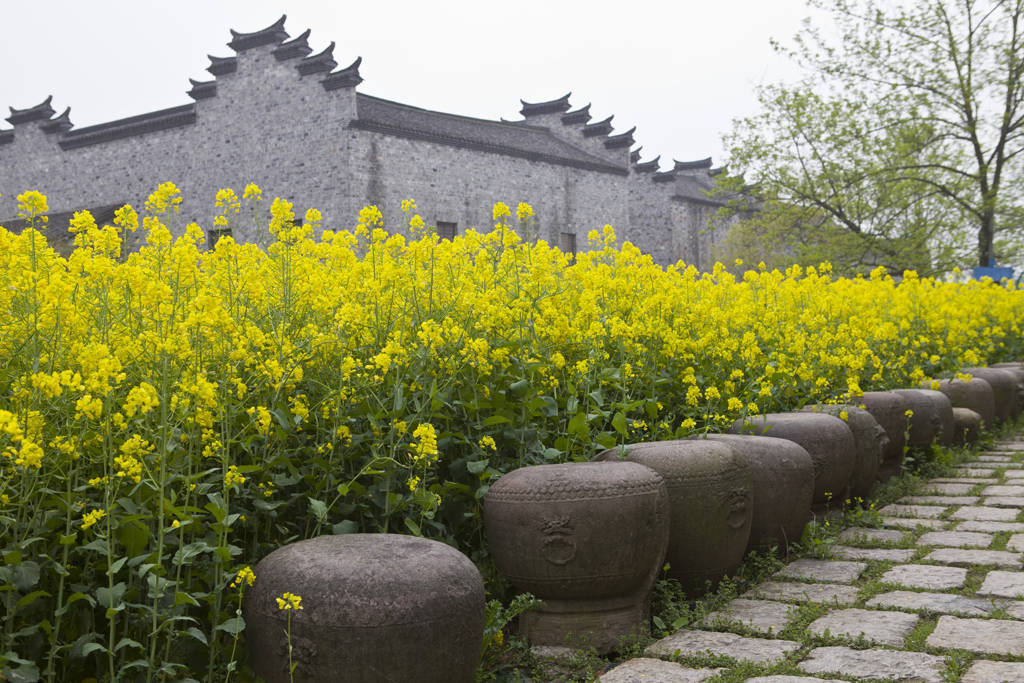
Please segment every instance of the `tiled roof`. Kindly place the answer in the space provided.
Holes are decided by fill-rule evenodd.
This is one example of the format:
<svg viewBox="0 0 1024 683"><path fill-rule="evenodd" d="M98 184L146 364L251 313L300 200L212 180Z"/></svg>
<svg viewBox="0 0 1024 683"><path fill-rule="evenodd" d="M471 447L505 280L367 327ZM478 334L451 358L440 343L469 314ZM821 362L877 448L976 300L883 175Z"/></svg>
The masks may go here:
<svg viewBox="0 0 1024 683"><path fill-rule="evenodd" d="M357 92L358 118L350 124L356 128L465 148L608 173L627 174L626 168L595 156L555 137L547 128L516 123L485 120L426 110L362 94Z"/></svg>
<svg viewBox="0 0 1024 683"><path fill-rule="evenodd" d="M62 256L67 257L74 248L73 244L74 236L70 231L70 221L77 210L47 214L48 220L45 233L49 246ZM111 224L116 211L121 208L124 203L105 205L88 209L98 225ZM0 226L14 233L19 233L29 225L27 219L19 218L0 220Z"/></svg>
<svg viewBox="0 0 1024 683"><path fill-rule="evenodd" d="M64 149L72 149L151 132L187 125L195 122L196 118L195 104L192 103L100 124L71 130L62 136L58 144Z"/></svg>

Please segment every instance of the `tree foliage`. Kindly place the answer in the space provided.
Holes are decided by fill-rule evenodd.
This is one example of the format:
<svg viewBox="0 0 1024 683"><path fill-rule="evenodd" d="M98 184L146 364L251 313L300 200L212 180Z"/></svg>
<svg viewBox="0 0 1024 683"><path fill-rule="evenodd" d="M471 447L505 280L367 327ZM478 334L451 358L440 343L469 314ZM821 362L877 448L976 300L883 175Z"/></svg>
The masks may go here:
<svg viewBox="0 0 1024 683"><path fill-rule="evenodd" d="M883 264L893 269L924 264L926 270L942 271L971 259L985 266L991 257L1013 258L1022 234L1021 153L1024 149L1024 109L1021 90L1024 71L1024 0L913 0L893 3L870 0L809 0L809 5L832 18L834 29L806 23L791 47L775 46L803 67L805 76L796 83L767 85L758 90L762 113L736 122L726 139L732 168L754 182L763 203L757 216L735 230L728 247L735 250L758 234L765 236L762 248L801 259L825 255L851 270Z"/></svg>

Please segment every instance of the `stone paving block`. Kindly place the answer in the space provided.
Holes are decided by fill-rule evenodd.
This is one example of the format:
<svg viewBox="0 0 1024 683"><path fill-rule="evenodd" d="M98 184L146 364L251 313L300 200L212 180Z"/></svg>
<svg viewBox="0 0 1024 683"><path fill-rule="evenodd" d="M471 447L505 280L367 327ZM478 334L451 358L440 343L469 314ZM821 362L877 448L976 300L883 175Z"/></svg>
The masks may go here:
<svg viewBox="0 0 1024 683"><path fill-rule="evenodd" d="M986 468L978 467L961 466L956 468L961 475L965 477L988 478L992 478L996 470L995 466Z"/></svg>
<svg viewBox="0 0 1024 683"><path fill-rule="evenodd" d="M929 482L921 488L921 493L927 495L936 495L959 496L969 494L974 485L970 484L949 483Z"/></svg>
<svg viewBox="0 0 1024 683"><path fill-rule="evenodd" d="M1013 534L1010 538L1007 544L1006 549L1010 551L1024 552L1024 534Z"/></svg>
<svg viewBox="0 0 1024 683"><path fill-rule="evenodd" d="M903 612L857 609L834 610L812 622L808 627L808 633L821 636L828 632L831 637L845 637L856 638L861 637L873 643L898 647L903 646L907 635L912 631L919 619L918 615Z"/></svg>
<svg viewBox="0 0 1024 683"><path fill-rule="evenodd" d="M889 679L927 683L942 683L945 679L944 674L946 667L945 658L920 652L904 652L880 649L855 650L851 648L831 646L817 648L811 651L806 659L798 664L798 668L808 673L819 674L833 673L854 677L858 679Z"/></svg>
<svg viewBox="0 0 1024 683"><path fill-rule="evenodd" d="M993 598L996 602L1004 608L1008 617L1013 619L1024 620L1024 601L1016 600L1007 601Z"/></svg>
<svg viewBox="0 0 1024 683"><path fill-rule="evenodd" d="M1024 479L1024 470L1018 470L1013 469L1007 470L1004 474L1005 478L1009 480Z"/></svg>
<svg viewBox="0 0 1024 683"><path fill-rule="evenodd" d="M976 660L960 679L960 683L984 683L1005 682L1024 681L1024 663L1014 662L1001 662L986 660Z"/></svg>
<svg viewBox="0 0 1024 683"><path fill-rule="evenodd" d="M1007 496L994 496L985 498L981 501L983 505L993 507L1019 508L1024 507L1024 497L1020 496L1015 496L1011 497Z"/></svg>
<svg viewBox="0 0 1024 683"><path fill-rule="evenodd" d="M807 559L800 559L789 564L775 574L774 577L808 579L821 582L842 583L851 583L867 568L866 563L860 562Z"/></svg>
<svg viewBox="0 0 1024 683"><path fill-rule="evenodd" d="M906 533L901 531L856 527L852 527L844 530L839 536L839 540L844 542L879 543L897 543L902 541L906 537Z"/></svg>
<svg viewBox="0 0 1024 683"><path fill-rule="evenodd" d="M897 503L903 505L940 505L944 506L955 505L973 505L978 503L981 499L977 496L957 496L935 495L923 495L919 496L909 496L898 499Z"/></svg>
<svg viewBox="0 0 1024 683"><path fill-rule="evenodd" d="M938 590L943 590L963 587L967 573L967 568L914 564L892 566L881 578L881 582L896 584L908 587Z"/></svg>
<svg viewBox="0 0 1024 683"><path fill-rule="evenodd" d="M978 532L950 531L936 531L923 534L916 542L918 546L935 546L984 548L990 546L994 539L992 535Z"/></svg>
<svg viewBox="0 0 1024 683"><path fill-rule="evenodd" d="M1017 572L993 570L989 572L977 593L981 595L986 595L1009 598L1024 598L1024 574Z"/></svg>
<svg viewBox="0 0 1024 683"><path fill-rule="evenodd" d="M883 516L892 517L902 517L932 519L938 518L947 508L941 506L919 505L906 505L890 504L880 509L879 514Z"/></svg>
<svg viewBox="0 0 1024 683"><path fill-rule="evenodd" d="M702 621L702 626L708 627L738 623L764 635L775 634L784 629L796 608L794 605L766 600L755 600L738 598L729 602L722 610L711 613Z"/></svg>
<svg viewBox="0 0 1024 683"><path fill-rule="evenodd" d="M926 645L933 647L963 649L980 653L1003 655L1024 655L1024 622L993 619L961 618L952 616L941 616L935 629L927 638Z"/></svg>
<svg viewBox="0 0 1024 683"><path fill-rule="evenodd" d="M962 520L1010 521L1016 521L1017 511L1011 509L977 506L966 506L954 511L951 519Z"/></svg>
<svg viewBox="0 0 1024 683"><path fill-rule="evenodd" d="M950 477L948 478L937 478L930 480L931 482L942 483L962 483L975 485L976 484L998 484L1000 479L992 477ZM1024 476L1024 471L1022 471L1020 475Z"/></svg>
<svg viewBox="0 0 1024 683"><path fill-rule="evenodd" d="M814 677L779 675L772 675L770 676L763 676L746 679L745 683L839 683L848 683L838 679L822 679Z"/></svg>
<svg viewBox="0 0 1024 683"><path fill-rule="evenodd" d="M858 560L904 562L909 561L914 554L915 549L862 548L842 546L833 546L830 551L833 557L849 560Z"/></svg>
<svg viewBox="0 0 1024 683"><path fill-rule="evenodd" d="M926 611L943 614L958 614L966 616L986 616L999 607L992 599L972 598L956 594L928 592L906 591L891 591L874 596L866 602L866 607L877 607L894 608L918 611Z"/></svg>
<svg viewBox="0 0 1024 683"><path fill-rule="evenodd" d="M990 452L977 455L976 462L1002 463L1007 463L1012 462L1012 457L1007 455L1003 455Z"/></svg>
<svg viewBox="0 0 1024 683"><path fill-rule="evenodd" d="M983 488L981 494L987 496L1018 497L1024 496L1024 486L1004 485L991 485Z"/></svg>
<svg viewBox="0 0 1024 683"><path fill-rule="evenodd" d="M951 565L991 565L1015 569L1020 569L1022 565L1020 555L1006 551L984 550L973 550L949 548L941 548L933 551L923 559L926 560Z"/></svg>
<svg viewBox="0 0 1024 683"><path fill-rule="evenodd" d="M772 600L825 603L842 606L852 604L857 600L858 591L855 587L837 584L796 583L768 581L761 584L746 592L743 597L756 599L760 598Z"/></svg>
<svg viewBox="0 0 1024 683"><path fill-rule="evenodd" d="M725 669L719 668L694 669L684 667L677 663L651 658L634 658L619 665L602 675L598 676L597 680L604 683L699 683L715 676Z"/></svg>
<svg viewBox="0 0 1024 683"><path fill-rule="evenodd" d="M800 648L800 643L784 640L773 640L743 637L732 633L712 632L683 629L647 647L644 654L651 657L674 656L677 650L681 656L708 654L725 656L738 660L759 663L771 663L785 658L787 654Z"/></svg>
<svg viewBox="0 0 1024 683"><path fill-rule="evenodd" d="M1018 522L1002 522L978 520L962 521L953 528L957 531L964 531L996 533L1005 531L1014 532L1024 532L1024 523Z"/></svg>
<svg viewBox="0 0 1024 683"><path fill-rule="evenodd" d="M913 530L920 526L929 529L945 529L947 524L944 520L932 519L902 518L897 517L881 517L882 526L908 529Z"/></svg>
<svg viewBox="0 0 1024 683"><path fill-rule="evenodd" d="M995 444L997 449L1003 449L1011 451L1024 451L1024 442L1018 441L1003 441Z"/></svg>

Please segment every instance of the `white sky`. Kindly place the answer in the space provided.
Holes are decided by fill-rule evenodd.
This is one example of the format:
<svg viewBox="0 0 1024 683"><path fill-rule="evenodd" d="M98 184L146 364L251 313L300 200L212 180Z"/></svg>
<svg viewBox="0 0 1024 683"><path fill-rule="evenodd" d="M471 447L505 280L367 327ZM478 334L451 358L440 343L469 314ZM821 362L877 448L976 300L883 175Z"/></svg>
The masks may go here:
<svg viewBox="0 0 1024 683"><path fill-rule="evenodd" d="M770 49L769 37L788 43L809 11L801 0L685 0L621 3L567 0L491 2L484 0L374 2L227 0L154 2L147 0L1 0L5 30L0 45L0 107L28 108L52 93L57 114L70 105L72 122L80 127L190 102L187 79L209 80L207 55L231 56L229 28L247 32L266 27L286 12L286 28L292 37L311 27L310 43L316 52L336 40L334 55L341 68L362 55L360 92L430 109L490 119L519 119L519 99L542 102L572 91L573 108L592 103L593 122L614 114L615 133L635 126L644 161L661 154L663 168L671 167L671 159L690 160L711 156L716 166L724 161L720 140L734 118L755 113L755 85L793 78L795 69Z"/></svg>

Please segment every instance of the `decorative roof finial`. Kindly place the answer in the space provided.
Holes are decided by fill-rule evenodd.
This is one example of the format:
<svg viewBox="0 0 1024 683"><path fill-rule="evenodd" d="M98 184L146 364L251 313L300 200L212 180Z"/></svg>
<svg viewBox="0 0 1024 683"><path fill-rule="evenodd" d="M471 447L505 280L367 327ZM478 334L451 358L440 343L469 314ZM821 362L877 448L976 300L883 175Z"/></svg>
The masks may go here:
<svg viewBox="0 0 1024 683"><path fill-rule="evenodd" d="M660 155L649 161L635 164L634 169L637 173L646 173L658 171L659 167Z"/></svg>
<svg viewBox="0 0 1024 683"><path fill-rule="evenodd" d="M64 133L71 129L73 125L70 119L70 107L67 107L60 115L41 124L40 128L46 133Z"/></svg>
<svg viewBox="0 0 1024 683"><path fill-rule="evenodd" d="M641 146L631 151L630 158L631 163L635 164L639 161L641 154L642 146Z"/></svg>
<svg viewBox="0 0 1024 683"><path fill-rule="evenodd" d="M216 80L206 81L202 82L189 78L189 82L193 87L186 93L195 100L205 99L216 95L217 89Z"/></svg>
<svg viewBox="0 0 1024 683"><path fill-rule="evenodd" d="M674 171L685 170L692 170L711 169L712 161L711 157L706 157L708 158L685 162L674 160Z"/></svg>
<svg viewBox="0 0 1024 683"><path fill-rule="evenodd" d="M613 136L608 137L604 144L607 149L614 149L632 146L635 142L633 134L636 130L636 125L634 127L623 133Z"/></svg>
<svg viewBox="0 0 1024 683"><path fill-rule="evenodd" d="M585 125L582 131L584 137L608 136L613 129L611 122L615 116L610 116L602 121Z"/></svg>
<svg viewBox="0 0 1024 683"><path fill-rule="evenodd" d="M359 73L359 68L362 58L358 57L353 63L344 69L329 74L320 81L325 90L330 91L342 88L349 88L354 87L363 81Z"/></svg>
<svg viewBox="0 0 1024 683"><path fill-rule="evenodd" d="M527 118L544 114L565 112L570 109L569 99L571 95L571 91L565 95L557 99L549 101L537 103L529 103L521 99L522 108L520 111L521 115Z"/></svg>
<svg viewBox="0 0 1024 683"><path fill-rule="evenodd" d="M266 28L254 32L246 33L239 32L232 29L230 31L233 39L227 45L238 52L261 46L281 43L290 37L284 29L286 15L282 15L280 19Z"/></svg>
<svg viewBox="0 0 1024 683"><path fill-rule="evenodd" d="M588 103L587 105L576 110L568 112L561 116L561 120L564 125L577 125L586 124L591 118L589 112L591 105Z"/></svg>
<svg viewBox="0 0 1024 683"><path fill-rule="evenodd" d="M337 62L333 58L333 50L336 43L332 41L324 50L317 54L312 56L306 57L296 66L300 74L305 75L322 72L329 72L337 66Z"/></svg>
<svg viewBox="0 0 1024 683"><path fill-rule="evenodd" d="M17 125L39 120L48 120L55 112L51 105L52 95L49 95L44 101L37 105L24 109L17 109L10 107L10 115L6 120L13 125Z"/></svg>
<svg viewBox="0 0 1024 683"><path fill-rule="evenodd" d="M207 67L207 71L216 76L233 73L237 70L237 57L216 57L208 54L211 64Z"/></svg>
<svg viewBox="0 0 1024 683"><path fill-rule="evenodd" d="M303 33L291 40L284 42L272 51L277 60L282 61L299 57L304 57L312 51L307 40L312 30L308 29Z"/></svg>

